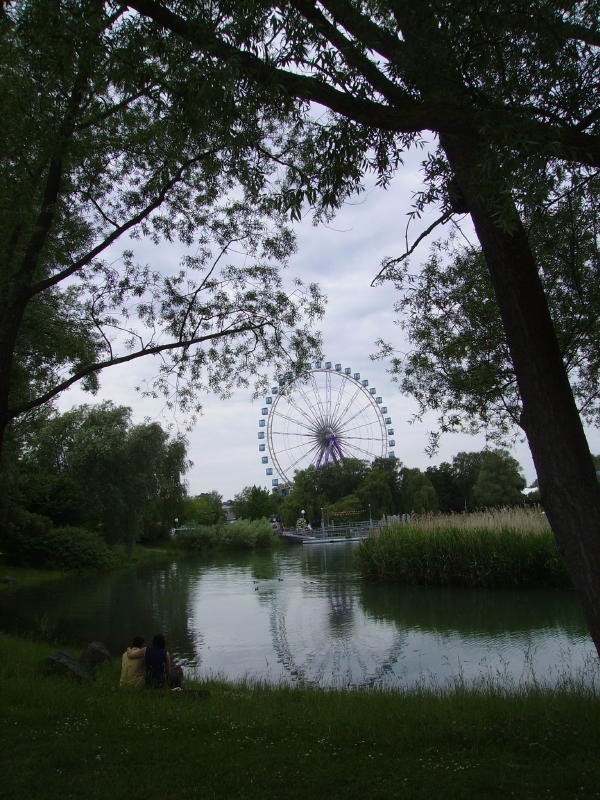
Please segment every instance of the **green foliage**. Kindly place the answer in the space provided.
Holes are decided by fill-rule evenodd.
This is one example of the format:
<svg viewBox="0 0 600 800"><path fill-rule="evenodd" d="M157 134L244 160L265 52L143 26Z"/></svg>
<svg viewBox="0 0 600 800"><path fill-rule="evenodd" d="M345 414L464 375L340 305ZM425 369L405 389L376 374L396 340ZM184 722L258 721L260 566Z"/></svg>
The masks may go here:
<svg viewBox="0 0 600 800"><path fill-rule="evenodd" d="M69 526L54 528L50 520L39 515L22 512L18 524L13 526L2 535L1 544L3 551L10 561L20 565L41 566L52 569L71 570L102 570L112 568L116 563L115 556L100 536L85 529Z"/></svg>
<svg viewBox="0 0 600 800"><path fill-rule="evenodd" d="M461 510L473 510L475 505L472 493L474 485L481 467L483 451L477 452L460 452L452 459L452 471L457 485L461 495Z"/></svg>
<svg viewBox="0 0 600 800"><path fill-rule="evenodd" d="M363 575L369 579L395 582L408 585L485 587L489 588L512 587L569 586L570 582L551 531L526 533L509 528L498 529L449 527L426 530L408 525L404 525L384 530L360 543L358 558Z"/></svg>
<svg viewBox="0 0 600 800"><path fill-rule="evenodd" d="M465 504L453 466L449 462L444 462L439 465L434 467L430 467L425 470L426 475L435 489L438 500L439 510L444 513L451 512L458 512L464 510Z"/></svg>
<svg viewBox="0 0 600 800"><path fill-rule="evenodd" d="M21 489L21 501L27 509L48 516L55 525L75 524L96 531L109 543L123 542L130 546L140 539L151 541L166 537L180 508L183 495L182 474L187 465L185 441L181 439L171 440L158 424L131 425L131 409L106 402L95 407L81 406L61 415L47 414L44 426L33 428L28 434L25 450L18 467Z"/></svg>
<svg viewBox="0 0 600 800"><path fill-rule="evenodd" d="M374 460L356 492L361 499L364 507L367 508L370 504L372 517L377 520L387 514L394 514L401 510L402 505L401 488L401 464L397 459L385 458L379 458Z"/></svg>
<svg viewBox="0 0 600 800"><path fill-rule="evenodd" d="M434 487L427 475L416 468L404 468L402 471L402 477L401 492L403 509L405 513L419 513L437 511L439 507L437 495Z"/></svg>
<svg viewBox="0 0 600 800"><path fill-rule="evenodd" d="M235 385L245 385L269 363L295 361L294 370L320 345L313 321L322 313L322 297L316 286L296 282L294 291L285 291L279 270L294 252L294 239L271 191L277 161L268 154L287 110L280 105L262 106L251 86L239 87L212 58L194 56L188 44L172 39L169 47L136 15L105 3L98 4L28 0L4 5L0 17L0 101L5 115L0 136L4 168L0 177L2 269L0 273L0 437L7 423L50 399L76 381L94 391L101 368L161 353L159 372L147 390L193 411L205 389L226 394ZM176 242L185 251L179 266L149 268L147 246ZM139 256L129 239L146 239Z"/></svg>
<svg viewBox="0 0 600 800"><path fill-rule="evenodd" d="M313 466L297 473L288 493L281 505L280 513L284 526L293 527L304 509L308 521L315 523L321 520L321 509L325 510L326 520L333 521L331 514L336 510L361 510L366 520L370 511L373 519L400 513L455 512L483 507L495 507L521 505L527 501L521 491L525 485L518 462L505 450L497 449L469 453L459 452L450 463L445 462L424 472L416 468L403 467L397 459L375 459L371 464L349 459L340 464L329 464L318 469Z"/></svg>
<svg viewBox="0 0 600 800"><path fill-rule="evenodd" d="M481 251L467 247L454 235L449 242L436 243L417 276L408 264L395 271L395 285L400 297L395 307L407 332L411 350L392 360L392 371L403 390L416 398L422 410L434 409L439 417L439 431L464 430L473 433L483 430L501 440L521 424L522 404L490 276ZM527 221L529 240L536 256L564 362L583 417L592 425L600 420L600 359L597 344L600 333L600 262L597 251L598 179L583 172L550 166L548 174L534 172L521 178L527 187L521 194L523 214Z"/></svg>
<svg viewBox="0 0 600 800"><path fill-rule="evenodd" d="M505 450L498 449L493 451L484 451L480 469L475 483L473 487L473 497L476 505L482 507L503 507L516 505L524 501L522 491L525 487L526 483L521 473L518 462Z"/></svg>
<svg viewBox="0 0 600 800"><path fill-rule="evenodd" d="M260 520L276 513L278 504L277 499L274 495L264 488L253 485L245 487L242 491L235 496L231 504L232 509L237 519L252 520Z"/></svg>
<svg viewBox="0 0 600 800"><path fill-rule="evenodd" d="M329 523L346 522L344 515L350 515L350 519L362 519L365 515L365 510L368 517L368 509L364 509L361 499L356 495L351 494L343 497L334 503L327 505L325 509L326 517ZM341 515L341 519L337 518L337 515Z"/></svg>
<svg viewBox="0 0 600 800"><path fill-rule="evenodd" d="M289 492L282 504L280 512L283 523L288 526L294 525L302 510L306 512L306 519L313 524L321 520L321 509L327 509L327 514L336 509L343 498L352 497L350 505L354 508L366 510L367 516L370 503L374 517L395 511L398 504L399 490L398 461L391 459L377 459L370 465L357 459L348 458L339 463L329 463L318 469L311 465L307 469L297 472Z"/></svg>
<svg viewBox="0 0 600 800"><path fill-rule="evenodd" d="M224 513L222 508L223 502L222 497L216 490L209 493L202 493L193 497L186 497L183 502L180 521L187 525L201 525L201 526L214 524L224 520Z"/></svg>
<svg viewBox="0 0 600 800"><path fill-rule="evenodd" d="M249 520L245 519L238 519L232 522L215 525L200 526L194 529L178 531L175 540L176 545L186 550L199 551L210 548L227 549L249 549L269 547L275 546L279 541L273 532L271 522L266 519Z"/></svg>

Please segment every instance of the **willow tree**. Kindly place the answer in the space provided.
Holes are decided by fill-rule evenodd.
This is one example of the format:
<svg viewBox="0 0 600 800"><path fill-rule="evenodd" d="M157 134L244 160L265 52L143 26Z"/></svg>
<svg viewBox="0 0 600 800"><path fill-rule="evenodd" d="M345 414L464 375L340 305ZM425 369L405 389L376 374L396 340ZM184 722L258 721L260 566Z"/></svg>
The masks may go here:
<svg viewBox="0 0 600 800"><path fill-rule="evenodd" d="M184 40L198 53L212 56L240 86L255 85L269 107L277 100L298 126L278 156L289 165L282 190L293 214L298 215L305 201L327 214L359 187L363 174L372 169L384 185L400 166L403 149L419 141L422 132L434 132L438 146L424 166L427 189L418 201L417 212L433 202L444 220L457 213L469 213L481 245L515 375L521 404L520 419L532 452L547 513L583 605L596 647L600 650L600 490L559 347L535 257L522 218L523 175L565 164L591 172L600 166L599 112L597 106L598 2L531 2L526 9L511 0L473 0L460 4L444 0L335 0L271 2L162 2L134 0L129 4L145 19L154 21L167 49Z"/></svg>
<svg viewBox="0 0 600 800"><path fill-rule="evenodd" d="M280 111L257 106L251 87L206 78L221 74L212 57L198 57L188 43L178 43L166 52L153 28L119 6L64 0L26 0L4 5L0 13L0 103L2 107L0 201L0 443L8 425L79 381L93 391L102 369L144 357L156 358L156 381L149 388L192 408L204 389L225 393L269 364L290 360L299 363L318 343L313 321L322 309L317 287L297 282L287 291L279 271L293 251L294 240L264 189L272 168L266 146L277 140Z"/></svg>

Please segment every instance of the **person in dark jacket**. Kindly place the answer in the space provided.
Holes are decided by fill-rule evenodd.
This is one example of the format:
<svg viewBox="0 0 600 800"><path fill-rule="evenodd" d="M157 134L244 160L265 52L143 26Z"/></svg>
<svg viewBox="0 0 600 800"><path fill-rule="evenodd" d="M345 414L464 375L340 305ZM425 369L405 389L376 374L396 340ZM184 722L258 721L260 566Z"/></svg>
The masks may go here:
<svg viewBox="0 0 600 800"><path fill-rule="evenodd" d="M169 678L171 671L171 658L169 653L166 648L165 637L161 634L156 634L153 638L151 646L146 647L145 656L145 685L154 688L161 688L165 686Z"/></svg>

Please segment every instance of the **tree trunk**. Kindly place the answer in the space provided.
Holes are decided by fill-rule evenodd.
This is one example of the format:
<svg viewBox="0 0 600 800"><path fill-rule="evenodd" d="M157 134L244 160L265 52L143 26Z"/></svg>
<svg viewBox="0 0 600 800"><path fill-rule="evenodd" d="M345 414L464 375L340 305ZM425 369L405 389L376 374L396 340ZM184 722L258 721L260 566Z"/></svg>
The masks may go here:
<svg viewBox="0 0 600 800"><path fill-rule="evenodd" d="M548 306L531 248L515 207L500 183L497 192L481 184L480 164L482 155L476 143L442 136L442 144L467 202L489 269L515 371L523 407L522 422L537 471L541 495L549 520L585 614L596 649L600 656L600 486L560 352ZM487 164L495 160L492 153L488 152L484 156ZM506 210L501 220L499 208ZM507 225L506 212L511 217Z"/></svg>

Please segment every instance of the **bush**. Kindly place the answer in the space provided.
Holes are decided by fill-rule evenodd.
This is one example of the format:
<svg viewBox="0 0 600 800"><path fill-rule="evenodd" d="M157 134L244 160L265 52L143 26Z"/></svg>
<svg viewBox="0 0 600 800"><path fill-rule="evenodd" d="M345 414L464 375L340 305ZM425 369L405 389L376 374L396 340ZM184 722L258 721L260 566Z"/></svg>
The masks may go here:
<svg viewBox="0 0 600 800"><path fill-rule="evenodd" d="M49 518L23 511L16 524L3 536L2 545L4 552L13 563L31 566L42 566L54 569L92 569L101 570L111 568L115 563L115 557L112 551L98 535L84 528L67 526L54 528Z"/></svg>
<svg viewBox="0 0 600 800"><path fill-rule="evenodd" d="M223 523L216 525L199 526L193 529L177 532L175 540L176 544L187 550L201 550L214 547L232 549L251 549L273 546L278 540L273 532L271 523L267 519L251 521L242 519L229 523Z"/></svg>

